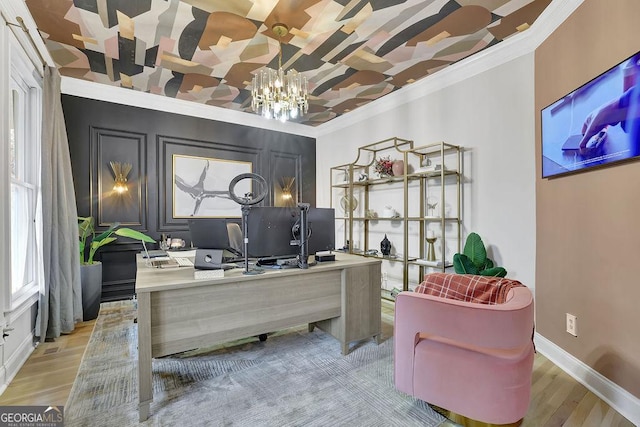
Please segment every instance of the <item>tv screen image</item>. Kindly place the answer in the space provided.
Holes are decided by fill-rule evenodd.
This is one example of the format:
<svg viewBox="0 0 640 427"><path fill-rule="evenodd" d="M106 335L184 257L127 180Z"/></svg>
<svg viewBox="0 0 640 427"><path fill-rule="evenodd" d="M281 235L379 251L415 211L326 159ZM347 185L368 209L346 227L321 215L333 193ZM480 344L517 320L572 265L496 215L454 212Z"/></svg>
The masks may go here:
<svg viewBox="0 0 640 427"><path fill-rule="evenodd" d="M542 169L542 178L555 176L630 159L640 156L640 52L638 52L573 91L541 111Z"/></svg>

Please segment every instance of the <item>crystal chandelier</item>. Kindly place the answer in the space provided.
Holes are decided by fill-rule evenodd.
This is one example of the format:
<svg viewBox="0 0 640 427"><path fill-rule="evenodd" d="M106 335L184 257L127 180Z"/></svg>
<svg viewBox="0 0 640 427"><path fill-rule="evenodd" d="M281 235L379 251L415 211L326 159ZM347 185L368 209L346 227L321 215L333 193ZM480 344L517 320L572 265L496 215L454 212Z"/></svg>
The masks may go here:
<svg viewBox="0 0 640 427"><path fill-rule="evenodd" d="M285 74L282 68L282 54L281 37L288 34L288 26L279 23L272 26L272 31L278 36L279 46L279 54L278 59L279 67L278 71L268 68L261 69L252 79L252 110L267 118L275 118L284 122L290 119L294 119L307 113L308 109L308 86L306 77L292 69Z"/></svg>

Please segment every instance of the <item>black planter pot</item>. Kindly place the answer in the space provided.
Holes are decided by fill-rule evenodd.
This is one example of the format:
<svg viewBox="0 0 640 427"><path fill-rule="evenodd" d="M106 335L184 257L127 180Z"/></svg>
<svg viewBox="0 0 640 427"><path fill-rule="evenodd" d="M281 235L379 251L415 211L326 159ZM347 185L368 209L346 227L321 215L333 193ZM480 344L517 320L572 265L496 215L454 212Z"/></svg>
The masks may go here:
<svg viewBox="0 0 640 427"><path fill-rule="evenodd" d="M99 313L102 288L102 264L99 262L86 265L81 265L82 307L83 305L83 319L84 321L96 319Z"/></svg>

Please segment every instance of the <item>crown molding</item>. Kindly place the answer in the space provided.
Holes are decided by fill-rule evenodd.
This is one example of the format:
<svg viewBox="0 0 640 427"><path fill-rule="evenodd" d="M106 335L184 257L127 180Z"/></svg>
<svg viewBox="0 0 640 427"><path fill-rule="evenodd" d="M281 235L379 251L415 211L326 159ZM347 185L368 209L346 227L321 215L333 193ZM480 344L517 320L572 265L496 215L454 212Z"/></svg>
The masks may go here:
<svg viewBox="0 0 640 427"><path fill-rule="evenodd" d="M149 109L219 121L315 138L317 132L315 128L301 124L289 122L283 123L276 120L270 120L257 115L198 103L109 85L63 76L61 80L61 92L64 94L136 107Z"/></svg>
<svg viewBox="0 0 640 427"><path fill-rule="evenodd" d="M424 97L432 93L470 78L532 52L572 13L585 0L553 0L529 29L520 34L516 34L489 48L468 57L448 67L403 88L380 98L317 127L316 137L331 133L365 120L371 117L394 109L400 106Z"/></svg>

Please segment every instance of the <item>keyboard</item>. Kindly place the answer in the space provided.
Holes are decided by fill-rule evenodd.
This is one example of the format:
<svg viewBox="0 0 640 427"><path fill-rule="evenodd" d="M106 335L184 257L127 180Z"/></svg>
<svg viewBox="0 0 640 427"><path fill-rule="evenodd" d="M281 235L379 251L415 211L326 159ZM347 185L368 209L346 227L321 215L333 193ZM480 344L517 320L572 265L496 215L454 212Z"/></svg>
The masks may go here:
<svg viewBox="0 0 640 427"><path fill-rule="evenodd" d="M257 259L258 265L280 265L288 263L291 260L297 260L296 255L291 255L287 256L276 256L262 257Z"/></svg>
<svg viewBox="0 0 640 427"><path fill-rule="evenodd" d="M178 266L183 267L193 267L194 265L193 261L191 261L191 259L184 257L176 257L172 258L178 263Z"/></svg>
<svg viewBox="0 0 640 427"><path fill-rule="evenodd" d="M222 263L218 264L212 263L203 263L203 264L193 267L197 270L228 270L236 268L239 268L239 265L231 263Z"/></svg>
<svg viewBox="0 0 640 427"><path fill-rule="evenodd" d="M167 257L166 259L162 259L156 258L151 260L151 266L159 268L170 268L189 267L193 268L194 264L189 258L173 257Z"/></svg>
<svg viewBox="0 0 640 427"><path fill-rule="evenodd" d="M164 258L168 257L168 255L166 251L162 250L150 250L145 252L141 252L143 258Z"/></svg>

